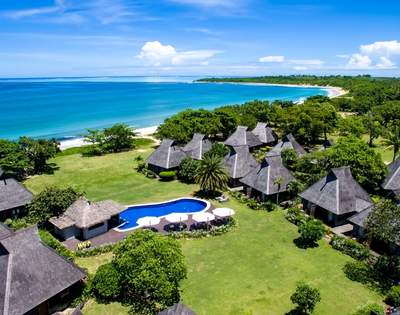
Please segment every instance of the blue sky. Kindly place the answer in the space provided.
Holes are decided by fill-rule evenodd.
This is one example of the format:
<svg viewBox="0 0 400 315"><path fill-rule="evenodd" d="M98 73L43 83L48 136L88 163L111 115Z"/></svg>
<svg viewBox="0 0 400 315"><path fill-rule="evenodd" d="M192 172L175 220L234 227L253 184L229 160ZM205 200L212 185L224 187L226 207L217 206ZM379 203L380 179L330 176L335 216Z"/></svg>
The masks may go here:
<svg viewBox="0 0 400 315"><path fill-rule="evenodd" d="M312 73L317 74L348 74L369 73L375 75L400 76L400 1L352 0L303 1L273 0L87 0L0 0L0 77L136 75L256 75Z"/></svg>

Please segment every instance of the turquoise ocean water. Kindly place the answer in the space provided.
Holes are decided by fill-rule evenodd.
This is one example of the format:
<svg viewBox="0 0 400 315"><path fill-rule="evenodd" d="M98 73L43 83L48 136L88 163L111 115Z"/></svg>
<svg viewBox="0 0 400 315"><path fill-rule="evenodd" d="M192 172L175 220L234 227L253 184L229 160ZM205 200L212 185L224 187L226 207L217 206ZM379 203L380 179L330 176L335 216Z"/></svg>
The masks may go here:
<svg viewBox="0 0 400 315"><path fill-rule="evenodd" d="M120 78L73 78L41 79L0 79L0 138L15 139L24 135L28 136L64 139L80 136L88 128L103 128L118 122L123 122L138 128L153 126L162 122L165 118L186 108L196 109L200 108L211 109L222 105L237 104L256 99L263 100L291 100L295 101L319 94L326 95L328 91L318 88L290 87L208 83L193 83L193 78L183 77L171 78L124 77Z"/></svg>

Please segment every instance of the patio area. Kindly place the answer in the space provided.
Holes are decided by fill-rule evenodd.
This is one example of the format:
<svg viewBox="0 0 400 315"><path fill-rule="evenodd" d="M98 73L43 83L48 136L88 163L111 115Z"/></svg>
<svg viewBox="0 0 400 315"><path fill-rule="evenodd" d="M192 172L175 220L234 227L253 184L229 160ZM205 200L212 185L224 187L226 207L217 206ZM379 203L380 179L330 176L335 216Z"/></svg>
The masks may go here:
<svg viewBox="0 0 400 315"><path fill-rule="evenodd" d="M180 226L182 226L182 230L190 230L195 228L202 224L197 222L193 219L193 214L188 215L188 220L180 223L172 223L168 221L164 218L161 219L159 224L151 226L152 230L159 232L157 233L166 234L178 231ZM90 248L94 248L100 246L106 245L113 244L122 240L135 231L135 229L130 231L122 232L111 229L105 233L94 237L90 239L91 244ZM82 241L75 238L71 238L62 242L62 244L71 250L76 250L78 244L82 242ZM216 207L212 205L204 212L212 214ZM223 220L218 219L214 222L216 226L223 224ZM149 228L151 227L143 227L145 228Z"/></svg>

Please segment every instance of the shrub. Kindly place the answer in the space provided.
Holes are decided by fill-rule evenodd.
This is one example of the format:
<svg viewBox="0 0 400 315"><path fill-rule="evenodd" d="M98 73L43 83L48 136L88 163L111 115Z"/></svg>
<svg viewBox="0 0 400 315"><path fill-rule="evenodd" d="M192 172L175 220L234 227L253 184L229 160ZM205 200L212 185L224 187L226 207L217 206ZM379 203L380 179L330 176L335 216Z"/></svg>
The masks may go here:
<svg viewBox="0 0 400 315"><path fill-rule="evenodd" d="M101 254L110 252L116 247L118 243L114 243L116 244L112 244L100 246L92 248L85 249L83 250L79 250L75 252L75 256L78 257L88 257L95 256Z"/></svg>
<svg viewBox="0 0 400 315"><path fill-rule="evenodd" d="M357 309L357 311L352 315L384 315L384 310L383 306L375 303L371 303Z"/></svg>
<svg viewBox="0 0 400 315"><path fill-rule="evenodd" d="M108 263L99 267L93 279L92 284L92 291L96 298L102 301L106 302L110 302L116 300L119 296L121 291L120 282L120 278L119 274L115 268L112 263Z"/></svg>
<svg viewBox="0 0 400 315"><path fill-rule="evenodd" d="M176 176L176 172L174 171L164 171L159 173L159 178L160 176L161 180L166 181L170 181L174 180Z"/></svg>
<svg viewBox="0 0 400 315"><path fill-rule="evenodd" d="M39 235L42 241L48 246L52 248L57 251L60 255L68 259L69 260L73 260L75 256L73 252L64 246L52 235L46 230L39 230Z"/></svg>
<svg viewBox="0 0 400 315"><path fill-rule="evenodd" d="M295 292L291 296L290 298L293 304L298 304L297 309L304 313L309 314L307 313L312 313L316 305L321 299L320 294L318 289L312 287L305 283L299 283L296 288Z"/></svg>
<svg viewBox="0 0 400 315"><path fill-rule="evenodd" d="M300 239L303 245L310 246L314 245L324 236L326 231L325 227L321 221L314 219L309 218L305 223L300 224L298 230L300 234Z"/></svg>
<svg viewBox="0 0 400 315"><path fill-rule="evenodd" d="M372 269L366 262L359 261L355 261L353 262L348 262L344 265L343 270L345 274L350 280L355 281L366 284L372 282L373 282L373 275L374 273Z"/></svg>
<svg viewBox="0 0 400 315"><path fill-rule="evenodd" d="M342 252L356 259L360 260L364 260L369 258L370 254L369 249L364 246L353 240L343 237L336 235L335 234L332 238L330 243L333 248Z"/></svg>
<svg viewBox="0 0 400 315"><path fill-rule="evenodd" d="M178 176L181 181L187 183L194 183L194 177L195 177L199 162L191 158L185 158L182 162L180 166L180 170L179 171Z"/></svg>
<svg viewBox="0 0 400 315"><path fill-rule="evenodd" d="M288 221L296 225L298 225L302 224L306 222L307 217L299 208L293 207L287 210L285 217Z"/></svg>
<svg viewBox="0 0 400 315"><path fill-rule="evenodd" d="M400 285L396 285L398 286L393 286L389 291L387 295L385 300L389 305L396 306L396 307L400 306Z"/></svg>
<svg viewBox="0 0 400 315"><path fill-rule="evenodd" d="M15 218L13 219L9 218L3 223L12 229L15 230L17 230L28 227L29 226L29 222L25 219L27 218Z"/></svg>
<svg viewBox="0 0 400 315"><path fill-rule="evenodd" d="M374 266L375 270L381 274L381 275L394 281L399 281L400 279L400 257L398 256L380 256Z"/></svg>

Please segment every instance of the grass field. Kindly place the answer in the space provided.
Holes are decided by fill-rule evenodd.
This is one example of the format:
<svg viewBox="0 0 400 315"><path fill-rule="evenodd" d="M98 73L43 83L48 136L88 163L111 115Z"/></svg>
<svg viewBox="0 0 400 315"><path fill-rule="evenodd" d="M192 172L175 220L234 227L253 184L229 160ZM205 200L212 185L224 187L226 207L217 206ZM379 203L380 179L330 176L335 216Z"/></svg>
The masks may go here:
<svg viewBox="0 0 400 315"><path fill-rule="evenodd" d="M237 211L236 217L239 225L236 229L222 236L197 240L181 240L189 271L188 277L182 284L183 292L182 296L183 302L190 306L198 315L243 314L284 314L293 308L289 298L298 281L305 281L320 289L322 299L314 314L350 314L359 306L369 302L380 302L382 297L358 283L348 280L343 273L342 267L350 258L332 249L325 241L321 241L319 247L305 250L297 248L292 241L298 236L296 227L285 220L282 209L269 213L251 210L232 199L227 205ZM190 195L197 188L193 185L185 185L178 182L165 183L146 178L134 170L134 157L140 154L146 157L151 151L150 147L143 147L138 151L95 157L82 157L78 154L59 156L52 161L60 168L52 175L35 176L26 181L26 185L36 193L49 184L72 185L86 192L88 197L94 200L110 198L126 204L166 200L176 197ZM116 303L106 305L90 300L84 308L84 313L89 315L128 314L128 308ZM76 262L93 274L97 267L111 259L112 254L103 254L95 257L79 258Z"/></svg>

